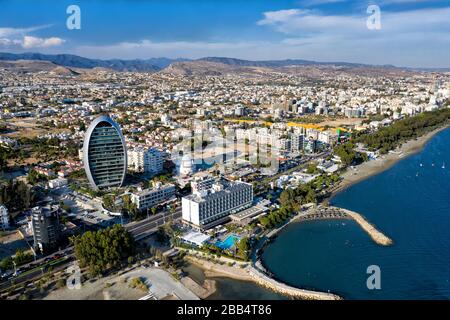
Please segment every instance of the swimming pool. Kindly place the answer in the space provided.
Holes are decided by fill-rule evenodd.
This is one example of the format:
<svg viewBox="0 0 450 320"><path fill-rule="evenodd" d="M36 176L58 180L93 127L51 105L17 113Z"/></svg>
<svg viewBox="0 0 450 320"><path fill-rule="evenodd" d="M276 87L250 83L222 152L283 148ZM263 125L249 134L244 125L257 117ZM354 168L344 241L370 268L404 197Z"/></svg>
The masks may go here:
<svg viewBox="0 0 450 320"><path fill-rule="evenodd" d="M241 238L235 235L230 235L223 241L218 241L214 244L219 248L225 250L229 249L231 248L241 240Z"/></svg>

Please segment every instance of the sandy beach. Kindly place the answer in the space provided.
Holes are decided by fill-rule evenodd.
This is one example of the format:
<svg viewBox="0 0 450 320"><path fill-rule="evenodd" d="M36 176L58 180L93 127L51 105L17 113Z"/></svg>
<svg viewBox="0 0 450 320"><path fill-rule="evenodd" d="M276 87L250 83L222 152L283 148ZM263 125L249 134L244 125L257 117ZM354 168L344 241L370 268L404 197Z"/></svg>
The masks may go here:
<svg viewBox="0 0 450 320"><path fill-rule="evenodd" d="M450 127L450 123L446 125L430 132L416 139L407 142L392 152L381 156L375 160L363 163L352 168L348 168L341 176L343 178L340 183L332 192L331 198L338 193L352 185L363 180L380 173L390 168L398 162L422 150L426 143L438 133Z"/></svg>
<svg viewBox="0 0 450 320"><path fill-rule="evenodd" d="M261 272L261 271L250 265L245 266L244 268L238 267L239 264L232 266L223 265L201 259L195 257L189 256L187 260L203 270L205 275L207 278L224 277L236 280L253 282L261 286L289 297L294 298L310 300L342 300L340 296L330 293L309 290L293 287L269 277Z"/></svg>

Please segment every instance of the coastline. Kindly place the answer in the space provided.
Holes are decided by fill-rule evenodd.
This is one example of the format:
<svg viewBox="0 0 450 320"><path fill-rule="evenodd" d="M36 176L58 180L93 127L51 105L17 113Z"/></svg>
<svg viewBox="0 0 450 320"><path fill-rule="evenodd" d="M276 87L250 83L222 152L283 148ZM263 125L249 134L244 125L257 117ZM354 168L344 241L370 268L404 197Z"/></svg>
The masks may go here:
<svg viewBox="0 0 450 320"><path fill-rule="evenodd" d="M352 169L350 168L340 176L343 178L339 184L331 193L328 199L332 198L349 187L370 177L386 171L400 161L408 157L421 151L424 147L434 136L450 127L450 123L449 123L417 138L406 142L396 149L391 152L376 159L362 164ZM297 298L319 300L326 299L339 300L343 298L334 294L317 291L307 290L286 286L290 289L295 289L299 292L285 292L279 287L285 285L273 278L266 276L254 269L255 275L246 268L242 269L223 265L219 265L211 262L196 258L190 257L189 261L204 271L206 278L223 277L241 281L253 282L272 290L292 297L296 296ZM274 237L287 226L299 220L302 215L296 215L290 219L280 227L270 232L259 248L263 250L265 246L269 243L267 240ZM388 245L392 244L392 240L379 233L383 236L383 242L381 245ZM369 223L367 223L367 228L375 228ZM257 259L263 268L262 261ZM272 280L274 284L270 283Z"/></svg>
<svg viewBox="0 0 450 320"><path fill-rule="evenodd" d="M398 148L392 152L381 156L375 160L369 161L354 167L354 169L349 168L340 176L343 178L337 187L332 190L330 195L328 198L330 200L338 194L353 185L364 180L381 173L389 169L400 161L421 151L427 143L429 141L440 132L450 128L450 123L447 124L419 137L419 138L405 142Z"/></svg>
<svg viewBox="0 0 450 320"><path fill-rule="evenodd" d="M342 300L342 297L332 293L313 290L308 290L290 286L284 283L270 277L264 274L255 267L248 265L243 268L232 266L222 265L200 259L196 257L188 256L187 260L202 270L207 278L223 277L239 281L252 282L262 287L273 291L288 297L304 300Z"/></svg>

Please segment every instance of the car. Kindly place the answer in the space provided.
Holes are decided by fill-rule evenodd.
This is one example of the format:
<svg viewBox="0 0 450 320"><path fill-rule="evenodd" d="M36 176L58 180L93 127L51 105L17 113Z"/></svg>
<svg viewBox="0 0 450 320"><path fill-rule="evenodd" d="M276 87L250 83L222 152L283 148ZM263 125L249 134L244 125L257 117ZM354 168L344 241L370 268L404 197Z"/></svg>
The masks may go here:
<svg viewBox="0 0 450 320"><path fill-rule="evenodd" d="M7 279L11 276L12 276L14 272L12 270L8 270L10 271L7 271L1 274L0 278L3 279Z"/></svg>

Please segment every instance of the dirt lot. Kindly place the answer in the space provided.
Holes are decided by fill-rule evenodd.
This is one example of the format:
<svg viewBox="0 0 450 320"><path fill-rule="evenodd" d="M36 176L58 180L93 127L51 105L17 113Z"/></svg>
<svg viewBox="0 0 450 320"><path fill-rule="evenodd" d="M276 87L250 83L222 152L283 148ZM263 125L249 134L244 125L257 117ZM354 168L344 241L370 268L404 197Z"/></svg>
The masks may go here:
<svg viewBox="0 0 450 320"><path fill-rule="evenodd" d="M167 299L173 296L186 300L199 299L180 282L176 280L168 273L162 269L154 268L138 268L122 275L115 275L108 277L102 278L93 282L83 282L81 289L69 289L66 287L51 292L44 300L131 300L137 300L151 292L156 299ZM131 288L129 285L130 279L139 278L149 287L149 292L138 288Z"/></svg>
<svg viewBox="0 0 450 320"><path fill-rule="evenodd" d="M19 231L15 231L13 232L7 232L5 236L0 237L0 259L10 256L16 253L17 250L20 249L28 250L29 248L28 244L27 243L22 237Z"/></svg>

